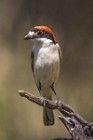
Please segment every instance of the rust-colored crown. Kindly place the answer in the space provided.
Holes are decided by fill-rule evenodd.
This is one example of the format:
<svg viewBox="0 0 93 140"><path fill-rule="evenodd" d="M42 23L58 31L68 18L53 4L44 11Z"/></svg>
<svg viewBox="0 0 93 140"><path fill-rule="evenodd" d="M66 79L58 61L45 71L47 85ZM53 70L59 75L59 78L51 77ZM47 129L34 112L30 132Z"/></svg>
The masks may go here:
<svg viewBox="0 0 93 140"><path fill-rule="evenodd" d="M53 36L54 43L56 43L56 38L53 32L49 27L45 26L41 25L43 26L37 26L33 27L36 28L40 30L42 30L51 34L52 38Z"/></svg>

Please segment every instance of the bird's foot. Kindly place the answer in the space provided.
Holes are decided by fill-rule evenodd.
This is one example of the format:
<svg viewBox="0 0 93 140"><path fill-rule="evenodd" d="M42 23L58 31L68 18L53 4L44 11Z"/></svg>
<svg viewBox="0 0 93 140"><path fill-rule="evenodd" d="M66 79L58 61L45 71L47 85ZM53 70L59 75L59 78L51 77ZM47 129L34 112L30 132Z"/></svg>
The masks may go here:
<svg viewBox="0 0 93 140"><path fill-rule="evenodd" d="M62 100L61 102L60 98L57 98L55 101L56 105L60 107L62 106Z"/></svg>
<svg viewBox="0 0 93 140"><path fill-rule="evenodd" d="M43 96L41 97L40 98L41 102L45 107L47 102L46 100Z"/></svg>

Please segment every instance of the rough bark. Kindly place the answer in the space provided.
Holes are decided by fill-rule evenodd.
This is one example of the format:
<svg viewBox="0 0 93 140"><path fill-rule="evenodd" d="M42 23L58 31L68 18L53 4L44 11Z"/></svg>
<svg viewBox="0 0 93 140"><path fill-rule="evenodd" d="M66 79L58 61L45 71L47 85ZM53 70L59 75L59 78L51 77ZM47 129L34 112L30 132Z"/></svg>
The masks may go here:
<svg viewBox="0 0 93 140"><path fill-rule="evenodd" d="M45 104L48 108L53 109L58 109L62 114L59 118L65 126L69 132L71 136L70 138L63 138L61 137L53 139L55 140L93 140L93 122L91 123L88 122L77 113L76 112L72 107L66 104L62 101L60 99L53 101L47 100L46 98L40 97L40 98L35 96L32 94L28 92L23 90L20 90L18 91L21 97L25 97L26 98L32 102L33 102L41 106L45 106Z"/></svg>

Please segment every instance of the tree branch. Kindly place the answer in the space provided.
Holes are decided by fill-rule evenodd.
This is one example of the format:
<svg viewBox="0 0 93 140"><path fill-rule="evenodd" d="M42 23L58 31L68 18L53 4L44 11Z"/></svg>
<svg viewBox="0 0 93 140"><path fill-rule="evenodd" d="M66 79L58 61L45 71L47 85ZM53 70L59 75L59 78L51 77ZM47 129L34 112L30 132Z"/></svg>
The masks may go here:
<svg viewBox="0 0 93 140"><path fill-rule="evenodd" d="M42 98L37 97L32 94L28 92L23 90L20 90L18 91L21 97L25 97L26 98L32 102L33 102L41 106L45 106L45 104L48 108L53 109L58 109L62 114L62 116L59 116L59 118L68 130L71 135L71 138L59 138L53 140L93 140L93 123L90 123L88 122L84 119L77 113L76 113L74 109L60 100L51 101L46 99L47 98L40 97Z"/></svg>

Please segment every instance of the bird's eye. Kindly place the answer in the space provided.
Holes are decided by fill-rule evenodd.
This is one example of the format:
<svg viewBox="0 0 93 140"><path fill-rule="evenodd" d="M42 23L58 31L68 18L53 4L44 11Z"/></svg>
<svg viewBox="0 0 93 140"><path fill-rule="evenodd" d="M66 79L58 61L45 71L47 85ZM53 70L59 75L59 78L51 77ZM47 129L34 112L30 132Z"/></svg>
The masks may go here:
<svg viewBox="0 0 93 140"><path fill-rule="evenodd" d="M37 33L39 36L42 35L42 31L38 31L38 33Z"/></svg>

